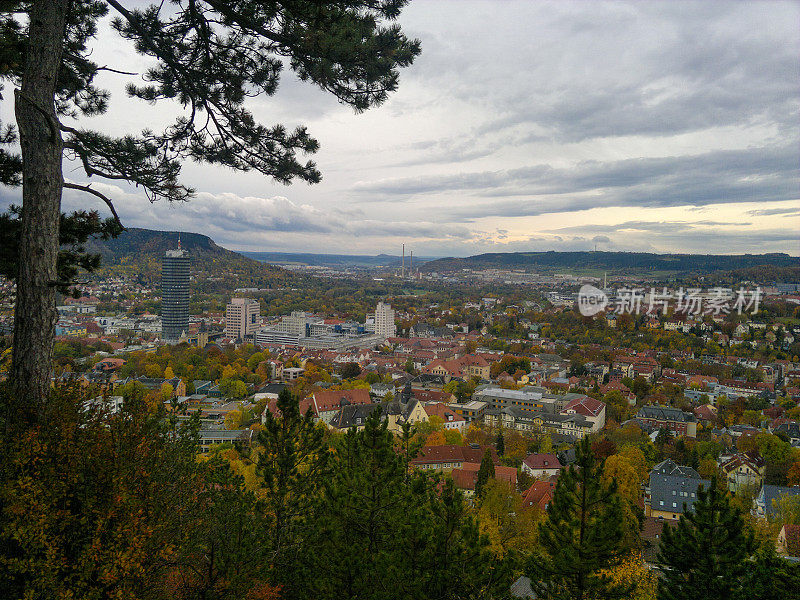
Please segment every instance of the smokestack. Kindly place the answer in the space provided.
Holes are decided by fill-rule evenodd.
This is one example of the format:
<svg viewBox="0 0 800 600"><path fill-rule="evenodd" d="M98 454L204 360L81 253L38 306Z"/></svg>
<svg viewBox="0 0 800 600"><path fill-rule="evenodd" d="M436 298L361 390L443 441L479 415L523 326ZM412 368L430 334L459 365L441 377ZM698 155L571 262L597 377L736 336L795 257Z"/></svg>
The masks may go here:
<svg viewBox="0 0 800 600"><path fill-rule="evenodd" d="M401 270L401 277L405 276L404 264L405 252L404 248L404 244L402 244L402 251Z"/></svg>

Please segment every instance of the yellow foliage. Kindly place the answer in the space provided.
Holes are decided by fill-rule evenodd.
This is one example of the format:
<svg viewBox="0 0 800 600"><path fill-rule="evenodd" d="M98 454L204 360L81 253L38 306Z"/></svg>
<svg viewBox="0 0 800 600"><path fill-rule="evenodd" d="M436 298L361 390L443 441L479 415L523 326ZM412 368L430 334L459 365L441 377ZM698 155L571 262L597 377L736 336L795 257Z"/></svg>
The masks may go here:
<svg viewBox="0 0 800 600"><path fill-rule="evenodd" d="M240 426L242 415L241 410L235 409L226 414L224 421L225 421L225 428L231 430L238 429Z"/></svg>
<svg viewBox="0 0 800 600"><path fill-rule="evenodd" d="M657 577L644 563L640 554L636 553L632 553L619 564L611 568L601 571L601 573L608 576L613 583L627 585L634 585L633 590L629 596L629 600L655 600L657 588Z"/></svg>

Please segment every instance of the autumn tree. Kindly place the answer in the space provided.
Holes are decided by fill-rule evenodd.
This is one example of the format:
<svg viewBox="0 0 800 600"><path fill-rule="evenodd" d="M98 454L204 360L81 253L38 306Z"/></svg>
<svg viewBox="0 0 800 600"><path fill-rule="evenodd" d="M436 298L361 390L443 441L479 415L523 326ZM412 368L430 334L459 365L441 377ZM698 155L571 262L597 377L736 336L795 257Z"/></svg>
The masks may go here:
<svg viewBox="0 0 800 600"><path fill-rule="evenodd" d="M244 103L251 96L276 94L282 68L287 65L303 80L317 85L359 112L382 102L398 86L399 68L410 65L421 50L419 42L407 39L394 22L406 0L266 3L255 0L177 0L167 9L160 4L139 8L126 0L14 0L4 3L0 23L3 41L0 51L0 77L12 83L21 157L4 149L0 155L0 175L4 184L22 185L22 207L17 251L18 269L12 378L21 394L40 411L49 392L58 272L62 189L74 189L104 201L119 225L113 201L91 185L63 182L62 163L65 154L76 159L88 177L128 182L143 189L149 200L184 201L194 192L178 180L182 161L189 159L246 171L253 170L287 184L296 179L316 184L321 177L313 161L302 162L297 155L314 153L319 145L302 126L290 132L280 124L270 127L259 124ZM98 21L112 11L112 28L141 54L154 61L143 80L129 82L126 93L150 103L174 102L185 111L161 133L149 129L119 138L85 128L77 120L106 112L110 94L96 86L97 75L104 71L123 75L127 65L100 65L94 62L90 46ZM16 141L16 130L5 128L0 141L5 146Z"/></svg>
<svg viewBox="0 0 800 600"><path fill-rule="evenodd" d="M501 557L512 551L526 552L535 545L537 537L538 518L537 511L529 507L523 507L521 496L508 481L492 479L485 484L480 502L476 514L480 532L488 537L492 551L496 556Z"/></svg>
<svg viewBox="0 0 800 600"><path fill-rule="evenodd" d="M58 387L52 392L43 417L48 426L32 426L23 419L3 419L0 435L5 457L0 466L0 592L2 598L113 598L133 600L150 596L162 583L187 542L187 523L191 522L203 487L200 466L196 461L198 420L194 418L185 426L179 426L162 412L152 415L140 394L131 396L116 415L102 402L91 402L87 392L76 387Z"/></svg>

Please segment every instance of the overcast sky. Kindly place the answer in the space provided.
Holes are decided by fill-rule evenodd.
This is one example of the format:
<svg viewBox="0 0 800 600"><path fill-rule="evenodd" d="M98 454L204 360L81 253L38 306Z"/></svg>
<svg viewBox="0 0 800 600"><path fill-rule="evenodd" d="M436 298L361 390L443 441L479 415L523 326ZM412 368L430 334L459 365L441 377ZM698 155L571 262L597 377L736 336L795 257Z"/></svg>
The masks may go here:
<svg viewBox="0 0 800 600"><path fill-rule="evenodd" d="M407 35L421 39L422 53L413 66L402 71L399 90L383 106L358 115L314 87L298 82L288 70L276 95L251 102L253 112L264 124L306 125L322 146L315 159L323 175L322 184L282 186L260 175L186 163L181 179L199 192L188 205L150 204L137 189L95 184L114 197L125 225L205 233L227 248L249 250L398 254L402 241L419 256L467 255L495 251L602 249L725 253L800 251L800 2L533 2L413 0L399 20ZM110 112L84 124L120 134L169 124L181 109L172 104L152 106L124 97L125 76L105 74L100 83L113 92ZM141 72L148 63L104 25L93 54L98 63ZM96 205L81 194L65 189L64 208ZM64 175L76 181L85 180L76 165L69 164ZM11 108L6 101L1 117L7 122ZM17 192L1 191L6 204Z"/></svg>

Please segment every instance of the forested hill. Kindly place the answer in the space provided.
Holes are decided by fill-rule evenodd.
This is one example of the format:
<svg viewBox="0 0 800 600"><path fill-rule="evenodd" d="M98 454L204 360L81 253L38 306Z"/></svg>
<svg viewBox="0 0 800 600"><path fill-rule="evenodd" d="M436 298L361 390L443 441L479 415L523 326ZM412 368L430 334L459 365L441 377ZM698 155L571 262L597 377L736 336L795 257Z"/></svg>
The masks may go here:
<svg viewBox="0 0 800 600"><path fill-rule="evenodd" d="M224 256L244 258L243 256L217 245L210 237L196 233L160 231L138 228L128 228L118 238L105 241L99 240L94 240L87 244L87 251L101 254L105 264L112 264L129 257L146 255L163 256L166 251L177 247L178 236L180 236L181 246L193 256Z"/></svg>
<svg viewBox="0 0 800 600"><path fill-rule="evenodd" d="M192 271L207 278L222 278L235 287L275 287L287 285L296 278L292 273L281 268L263 263L217 245L210 237L196 233L159 231L139 228L128 228L118 238L107 240L93 240L86 244L87 251L100 254L102 258L102 269L112 272L123 272L153 280L160 280L161 260L167 250L176 249L179 234L182 248L187 250L192 260Z"/></svg>
<svg viewBox="0 0 800 600"><path fill-rule="evenodd" d="M744 269L765 265L776 267L798 267L800 259L783 253L732 255L666 254L623 252L583 251L579 252L549 252L489 253L462 258L445 258L432 261L420 266L420 270L431 272L443 272L469 268L473 269L490 268L504 268L534 270L575 269L602 269L612 271L632 270L643 271L708 272Z"/></svg>

